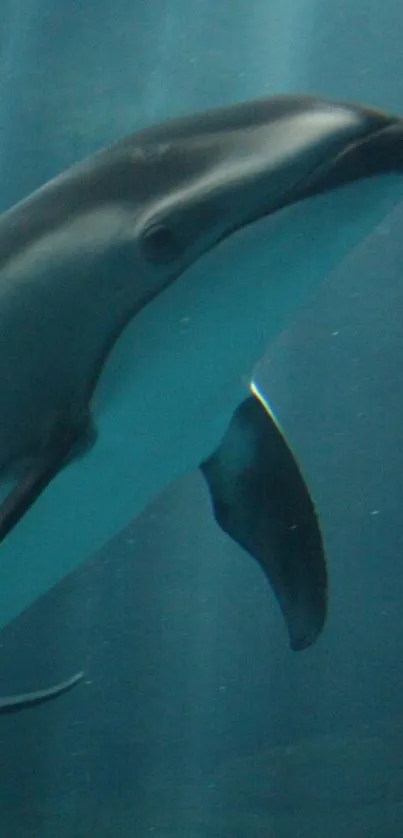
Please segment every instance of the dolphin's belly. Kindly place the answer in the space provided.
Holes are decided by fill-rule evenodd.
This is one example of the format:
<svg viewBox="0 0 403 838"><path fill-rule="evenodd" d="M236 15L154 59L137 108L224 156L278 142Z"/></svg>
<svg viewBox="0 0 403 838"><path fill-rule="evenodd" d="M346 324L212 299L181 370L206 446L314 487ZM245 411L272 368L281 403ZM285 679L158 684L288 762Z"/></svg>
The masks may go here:
<svg viewBox="0 0 403 838"><path fill-rule="evenodd" d="M177 477L195 467L219 444L235 407L244 396L248 384L241 376L225 385L219 374L220 364L214 362L214 353L204 348L209 331L203 317L188 320L189 308L183 296L181 305L177 297L182 289L178 286L153 302L129 325L112 350L91 405L98 436L94 447L60 472L2 544L0 552L0 626L4 625L122 530L154 498Z"/></svg>
<svg viewBox="0 0 403 838"><path fill-rule="evenodd" d="M247 392L254 360L261 354L270 325L264 317L256 318L255 282L266 276L266 261L261 266L243 294L247 257L234 276L230 263L226 271L219 260L201 261L196 271L189 271L147 306L129 323L109 355L92 400L91 409L98 434L95 445L82 457L73 461L59 473L3 543L0 552L0 626L7 623L27 606L121 531L148 503L181 474L196 468L220 443L235 409Z"/></svg>

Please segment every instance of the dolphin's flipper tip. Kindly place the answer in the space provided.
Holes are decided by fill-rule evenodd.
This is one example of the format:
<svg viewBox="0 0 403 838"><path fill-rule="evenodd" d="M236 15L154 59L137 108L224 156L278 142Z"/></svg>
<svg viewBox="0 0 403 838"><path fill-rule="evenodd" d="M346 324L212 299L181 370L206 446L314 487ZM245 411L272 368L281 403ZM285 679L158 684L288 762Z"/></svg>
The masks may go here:
<svg viewBox="0 0 403 838"><path fill-rule="evenodd" d="M201 467L210 491L216 520L225 532L244 548L259 562L273 589L286 621L291 648L297 652L312 645L322 630L325 623L327 611L327 576L323 543L315 508L297 462L270 411L255 394L244 401L236 411L219 448Z"/></svg>
<svg viewBox="0 0 403 838"><path fill-rule="evenodd" d="M34 692L27 693L0 698L0 715L12 714L38 705L50 700L54 699L67 692L84 679L84 672L80 671L68 679L58 684L48 688Z"/></svg>
<svg viewBox="0 0 403 838"><path fill-rule="evenodd" d="M79 455L81 448L86 450L92 445L95 439L95 432L89 415L85 414L81 423L70 422L68 417L60 416L55 423L51 437L40 458L35 461L5 498L0 505L0 544L24 516L72 455Z"/></svg>

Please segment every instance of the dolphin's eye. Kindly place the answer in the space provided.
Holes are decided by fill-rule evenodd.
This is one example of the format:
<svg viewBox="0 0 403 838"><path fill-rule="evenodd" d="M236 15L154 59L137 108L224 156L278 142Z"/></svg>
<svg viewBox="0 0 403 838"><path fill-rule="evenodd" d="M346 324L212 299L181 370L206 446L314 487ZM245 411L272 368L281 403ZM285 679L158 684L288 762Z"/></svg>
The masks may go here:
<svg viewBox="0 0 403 838"><path fill-rule="evenodd" d="M153 262L162 263L174 261L180 256L181 247L177 237L172 229L162 224L154 224L143 233L142 245L146 258Z"/></svg>

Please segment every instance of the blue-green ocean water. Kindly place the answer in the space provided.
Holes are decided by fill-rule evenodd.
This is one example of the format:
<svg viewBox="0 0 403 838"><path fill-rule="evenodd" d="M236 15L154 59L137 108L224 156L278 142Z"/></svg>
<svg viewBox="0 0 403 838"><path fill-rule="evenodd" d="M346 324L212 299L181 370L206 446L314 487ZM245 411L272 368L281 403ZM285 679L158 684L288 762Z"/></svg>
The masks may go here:
<svg viewBox="0 0 403 838"><path fill-rule="evenodd" d="M327 629L316 646L300 656L289 652L278 611L257 568L216 528L200 475L188 475L159 499L121 537L2 632L0 650L0 694L58 681L77 669L86 669L86 682L58 702L0 722L0 838L274 838L401 838L403 827L403 729L401 653L403 637L402 530L402 413L403 209L399 206L363 244L349 255L293 327L269 347L259 377L304 468L320 512L329 556L331 607ZM79 0L2 0L0 7L0 209L5 209L50 177L87 154L141 126L179 114L278 92L305 92L358 100L403 114L403 12L397 0L333 3L326 0Z"/></svg>

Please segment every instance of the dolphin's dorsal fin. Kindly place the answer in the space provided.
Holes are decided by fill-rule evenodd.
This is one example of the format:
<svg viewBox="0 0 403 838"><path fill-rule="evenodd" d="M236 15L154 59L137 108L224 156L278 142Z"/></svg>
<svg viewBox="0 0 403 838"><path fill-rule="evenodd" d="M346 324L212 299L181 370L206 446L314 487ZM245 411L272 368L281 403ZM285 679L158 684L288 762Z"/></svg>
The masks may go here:
<svg viewBox="0 0 403 838"><path fill-rule="evenodd" d="M202 464L201 469L209 487L216 519L223 530L258 561L272 586L285 618L292 648L298 650L311 646L322 629L326 618L327 600L327 577L323 544L315 508L297 462L269 408L255 394L244 401L235 412L225 435L216 452Z"/></svg>

